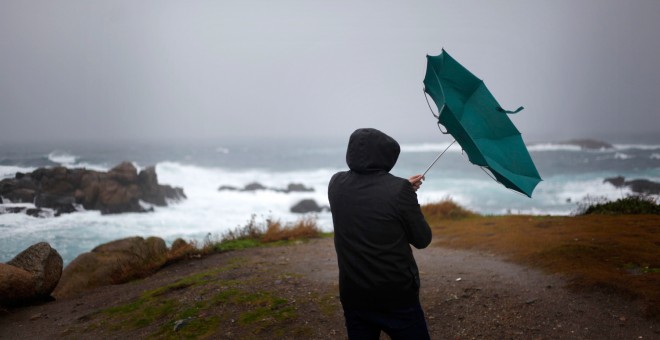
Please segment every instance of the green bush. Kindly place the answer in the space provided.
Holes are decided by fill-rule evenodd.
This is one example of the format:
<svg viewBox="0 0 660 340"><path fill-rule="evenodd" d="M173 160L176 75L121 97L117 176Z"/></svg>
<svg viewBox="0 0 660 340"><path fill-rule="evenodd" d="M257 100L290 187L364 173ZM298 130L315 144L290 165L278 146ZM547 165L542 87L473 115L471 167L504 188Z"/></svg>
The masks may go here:
<svg viewBox="0 0 660 340"><path fill-rule="evenodd" d="M578 215L599 214L660 214L660 206L657 199L653 196L639 195L633 195L619 199L615 201L608 201L601 199L594 199L589 197L585 199L586 203L584 202L578 204Z"/></svg>

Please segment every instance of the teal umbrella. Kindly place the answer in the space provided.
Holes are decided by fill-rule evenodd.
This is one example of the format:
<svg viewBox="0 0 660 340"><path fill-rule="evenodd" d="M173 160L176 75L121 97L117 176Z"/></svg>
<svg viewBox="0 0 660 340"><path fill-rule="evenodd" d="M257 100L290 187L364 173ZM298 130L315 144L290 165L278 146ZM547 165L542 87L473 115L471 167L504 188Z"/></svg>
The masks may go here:
<svg viewBox="0 0 660 340"><path fill-rule="evenodd" d="M530 197L534 189L541 179L519 132L507 115L521 111L523 106L514 111L504 111L482 81L455 60L443 49L439 56L427 56L427 67L424 82L424 90L433 100L439 109L439 113L434 115L438 120L438 126L442 125L447 130L442 132L451 134L466 153L470 162L489 170L497 181L506 187L522 193Z"/></svg>

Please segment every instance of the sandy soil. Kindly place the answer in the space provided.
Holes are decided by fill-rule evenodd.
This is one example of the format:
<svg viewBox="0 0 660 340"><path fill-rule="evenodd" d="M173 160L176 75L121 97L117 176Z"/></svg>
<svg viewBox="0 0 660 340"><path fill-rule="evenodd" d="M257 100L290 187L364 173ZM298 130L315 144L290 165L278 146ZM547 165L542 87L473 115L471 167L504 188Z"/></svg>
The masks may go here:
<svg viewBox="0 0 660 340"><path fill-rule="evenodd" d="M421 298L433 339L660 339L660 326L657 321L644 319L640 314L640 306L625 298L601 292L574 292L565 288L566 282L563 278L507 262L493 255L441 248L432 245L426 249L415 252L422 279ZM295 336L303 333L284 333L283 338L307 338L333 339L346 337L338 295L336 257L331 239L320 239L291 246L253 249L213 255L205 258L176 263L143 280L120 285L99 288L74 298L49 302L41 305L0 311L0 339L95 338L143 338L153 333L153 326L140 329L110 331L106 328L89 326L100 321L97 310L133 301L145 291L167 285L181 278L212 268L221 267L240 259L240 266L221 274L225 278L242 278L256 286L252 289L269 289L286 298L296 310L296 319L281 327L306 326L305 336ZM260 332L236 326L233 319L227 321L210 338L271 338L268 330ZM176 293L181 301L204 297L191 288ZM324 296L329 296L320 309L318 302ZM171 323L176 320L163 320L159 323Z"/></svg>

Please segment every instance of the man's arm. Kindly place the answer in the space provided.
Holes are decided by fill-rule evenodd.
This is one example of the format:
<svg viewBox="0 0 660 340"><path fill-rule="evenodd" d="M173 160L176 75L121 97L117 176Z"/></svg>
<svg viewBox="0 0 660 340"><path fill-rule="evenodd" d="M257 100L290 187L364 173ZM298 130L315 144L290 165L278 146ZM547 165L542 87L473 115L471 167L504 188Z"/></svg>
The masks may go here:
<svg viewBox="0 0 660 340"><path fill-rule="evenodd" d="M404 224L404 228L410 244L419 249L425 248L430 244L432 237L431 230L421 211L413 185L410 183L404 183L403 187L399 196L399 200L398 204L400 213Z"/></svg>

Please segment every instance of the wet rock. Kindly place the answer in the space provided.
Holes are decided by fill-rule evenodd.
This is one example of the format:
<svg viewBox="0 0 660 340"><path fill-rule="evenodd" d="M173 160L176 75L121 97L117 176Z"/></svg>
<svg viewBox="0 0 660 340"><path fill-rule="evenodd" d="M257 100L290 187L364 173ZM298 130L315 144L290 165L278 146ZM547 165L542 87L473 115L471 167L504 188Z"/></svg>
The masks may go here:
<svg viewBox="0 0 660 340"><path fill-rule="evenodd" d="M11 213L23 213L26 209L27 208L21 207L0 207L0 214Z"/></svg>
<svg viewBox="0 0 660 340"><path fill-rule="evenodd" d="M139 173L133 164L129 162L123 162L107 172L101 172L84 169L69 169L60 166L52 168L40 168L28 174L18 173L15 178L0 180L0 195L14 202L34 202L37 208L49 208L56 211L56 216L77 211L76 206L81 205L88 210L99 210L104 214L108 214L128 212L143 212L148 211L141 206L140 201L159 206L166 206L168 200L178 200L186 198L182 189L158 184L155 168L149 167Z"/></svg>
<svg viewBox="0 0 660 340"><path fill-rule="evenodd" d="M621 176L606 178L603 183L609 183L618 188L625 187L629 187L631 191L638 194L660 195L660 183L644 179L636 179L628 181L625 180L625 177Z"/></svg>
<svg viewBox="0 0 660 340"><path fill-rule="evenodd" d="M144 201L159 206L167 206L167 200L180 200L186 197L181 188L174 188L168 185L162 185L158 184L158 180L154 165L150 166L140 172L137 178L137 181L141 196L140 198Z"/></svg>
<svg viewBox="0 0 660 340"><path fill-rule="evenodd" d="M234 191L251 192L261 190L269 190L277 192L287 193L296 192L311 192L315 189L307 187L303 184L299 183L292 183L288 184L286 188L281 188L267 187L257 182L253 182L246 185L241 189L234 186L227 185L223 185L219 187L218 191Z"/></svg>
<svg viewBox="0 0 660 340"><path fill-rule="evenodd" d="M49 217L51 215L47 212L39 208L27 208L29 209L25 209L25 213L30 216L34 217L41 218Z"/></svg>
<svg viewBox="0 0 660 340"><path fill-rule="evenodd" d="M290 211L294 213L301 213L320 212L328 208L319 206L317 202L315 200L311 199L303 199L290 208Z"/></svg>
<svg viewBox="0 0 660 340"><path fill-rule="evenodd" d="M293 192L311 192L315 190L313 188L309 188L300 183L291 183L289 184L288 184L287 188L282 191L288 193Z"/></svg>
<svg viewBox="0 0 660 340"><path fill-rule="evenodd" d="M241 190L244 191L251 191L264 190L268 189L268 188L257 182L253 182L253 183L248 184Z"/></svg>

